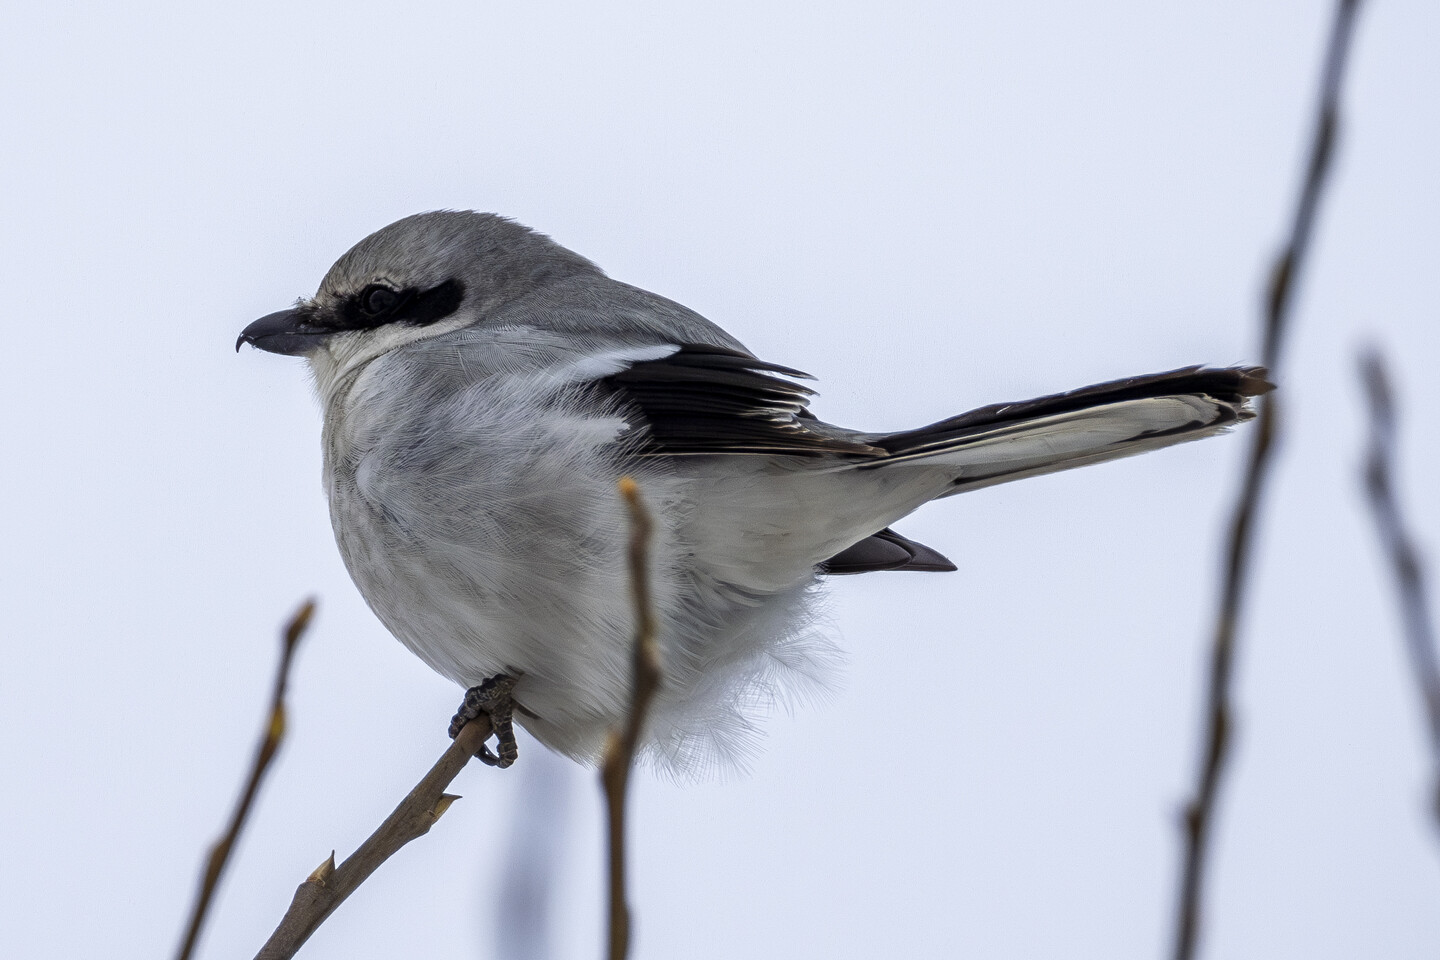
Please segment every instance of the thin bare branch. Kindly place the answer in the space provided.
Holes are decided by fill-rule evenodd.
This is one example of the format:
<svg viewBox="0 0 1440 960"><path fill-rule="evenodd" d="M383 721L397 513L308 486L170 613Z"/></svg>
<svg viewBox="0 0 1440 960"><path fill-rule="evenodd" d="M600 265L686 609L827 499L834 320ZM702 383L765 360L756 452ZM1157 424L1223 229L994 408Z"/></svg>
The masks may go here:
<svg viewBox="0 0 1440 960"><path fill-rule="evenodd" d="M425 834L458 797L443 792L492 733L489 717L481 715L463 728L442 756L381 825L353 854L337 867L332 853L298 888L284 917L258 954L256 960L288 960L343 901L386 860L409 842Z"/></svg>
<svg viewBox="0 0 1440 960"><path fill-rule="evenodd" d="M1207 702L1207 726L1195 793L1185 815L1185 853L1180 880L1174 951L1176 960L1189 960L1195 955L1201 911L1200 900L1220 781L1225 767L1232 724L1231 686L1237 626L1250 568L1253 527L1268 474L1278 428L1279 405L1274 393L1263 396L1242 487L1230 521L1223 587L1213 635ZM1299 274L1306 260L1318 208L1327 179L1337 131L1341 85L1360 0L1338 0L1323 66L1310 152L1288 239L1274 264L1265 303L1263 334L1263 362L1275 380Z"/></svg>
<svg viewBox="0 0 1440 960"><path fill-rule="evenodd" d="M648 707L661 683L661 677L648 570L652 520L641 499L637 483L627 476L620 481L619 489L629 511L631 530L628 553L632 597L636 620L633 661L634 672L629 716L623 730L612 732L606 746L601 774L608 815L609 895L609 960L623 960L628 954L630 939L630 917L626 894L625 806L629 779Z"/></svg>
<svg viewBox="0 0 1440 960"><path fill-rule="evenodd" d="M1397 421L1394 399L1384 362L1378 350L1372 349L1360 356L1360 373L1366 390L1370 412L1370 435L1364 480L1379 540L1393 573L1406 644L1412 670L1424 706L1429 729L1436 781L1432 812L1440 828L1440 657L1437 653L1434 624L1428 598L1422 561L1404 520L1395 489L1394 472L1397 442Z"/></svg>
<svg viewBox="0 0 1440 960"><path fill-rule="evenodd" d="M189 922L176 955L179 960L188 960L193 954L220 879L247 818L262 781L284 737L286 726L286 712L284 699L294 652L314 613L316 603L311 599L305 601L293 616L282 633L281 656L276 669L267 719L247 781L240 794L227 829L210 850Z"/></svg>

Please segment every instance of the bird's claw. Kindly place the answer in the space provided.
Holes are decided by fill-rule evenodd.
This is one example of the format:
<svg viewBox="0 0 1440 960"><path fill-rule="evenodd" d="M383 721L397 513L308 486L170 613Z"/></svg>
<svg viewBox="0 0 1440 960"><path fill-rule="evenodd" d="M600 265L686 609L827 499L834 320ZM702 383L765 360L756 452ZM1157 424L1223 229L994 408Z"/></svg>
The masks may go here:
<svg viewBox="0 0 1440 960"><path fill-rule="evenodd" d="M474 756L488 765L505 768L513 764L518 756L518 747L514 733L512 719L516 706L510 694L518 680L506 674L498 674L467 690L463 701L449 727L449 736L454 739L467 723L482 715L488 716L497 744L494 753L483 743Z"/></svg>

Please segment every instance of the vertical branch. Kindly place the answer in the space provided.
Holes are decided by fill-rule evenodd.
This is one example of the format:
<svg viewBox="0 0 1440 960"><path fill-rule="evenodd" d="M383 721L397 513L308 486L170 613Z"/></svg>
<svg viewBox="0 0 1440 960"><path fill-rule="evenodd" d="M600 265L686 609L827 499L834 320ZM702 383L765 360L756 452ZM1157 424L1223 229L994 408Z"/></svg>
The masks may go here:
<svg viewBox="0 0 1440 960"><path fill-rule="evenodd" d="M605 749L601 774L608 816L609 904L609 960L623 960L628 954L630 938L630 917L626 896L625 805L630 773L638 746L646 712L661 682L661 677L648 570L652 521L640 497L638 483L626 476L618 485L629 514L631 531L628 549L628 562L636 624L633 659L633 681L629 714L624 728L611 733Z"/></svg>
<svg viewBox="0 0 1440 960"><path fill-rule="evenodd" d="M276 671L267 719L248 779L241 792L227 829L211 848L188 925L176 955L178 960L187 960L192 956L221 876L244 825L261 783L284 737L286 726L286 712L284 699L294 652L314 613L314 600L306 600L283 630L281 655Z"/></svg>
<svg viewBox="0 0 1440 960"><path fill-rule="evenodd" d="M1230 521L1224 578L1211 649L1205 741L1194 795L1185 814L1185 851L1181 874L1174 949L1175 960L1190 960L1195 954L1200 916L1200 899L1219 787L1227 758L1232 722L1231 686L1237 626L1250 568L1254 522L1268 475L1278 428L1278 402L1274 393L1262 397L1243 485ZM1275 262L1265 303L1262 361L1275 377L1292 308L1297 279L1305 263L1322 192L1327 180L1336 136L1341 84L1360 0L1338 0L1322 71L1313 136L1301 191L1298 197L1288 240Z"/></svg>
<svg viewBox="0 0 1440 960"><path fill-rule="evenodd" d="M1440 828L1440 663L1437 658L1434 630L1419 553L1401 515L1393 478L1397 437L1395 405L1385 366L1378 350L1367 351L1360 359L1360 370L1370 408L1370 435L1364 480L1380 543L1393 573L1410 664L1426 711L1436 783L1432 811Z"/></svg>

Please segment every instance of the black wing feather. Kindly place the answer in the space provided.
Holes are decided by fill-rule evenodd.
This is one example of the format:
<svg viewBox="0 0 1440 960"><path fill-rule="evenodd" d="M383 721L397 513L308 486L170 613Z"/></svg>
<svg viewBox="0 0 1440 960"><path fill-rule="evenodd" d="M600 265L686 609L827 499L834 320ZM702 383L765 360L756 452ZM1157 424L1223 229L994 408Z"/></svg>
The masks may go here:
<svg viewBox="0 0 1440 960"><path fill-rule="evenodd" d="M884 455L886 451L837 431L830 433L805 409L815 391L792 381L809 375L788 367L766 362L741 352L708 345L685 345L668 357L639 362L600 381L618 395L644 433L640 453L649 455L757 454L808 456L847 455L865 459Z"/></svg>

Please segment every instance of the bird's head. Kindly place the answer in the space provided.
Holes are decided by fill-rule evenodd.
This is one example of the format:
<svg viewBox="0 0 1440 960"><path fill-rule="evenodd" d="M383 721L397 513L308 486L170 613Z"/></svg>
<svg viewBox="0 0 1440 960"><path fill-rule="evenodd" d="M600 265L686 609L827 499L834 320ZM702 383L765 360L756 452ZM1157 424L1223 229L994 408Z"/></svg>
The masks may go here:
<svg viewBox="0 0 1440 960"><path fill-rule="evenodd" d="M344 254L327 273L314 297L300 300L294 307L265 316L246 327L237 340L236 349L247 343L266 352L307 357L320 373L352 369L401 346L483 322L494 311L553 280L581 273L599 273L593 264L525 226L494 214L465 211L437 211L406 217L370 235Z"/></svg>

